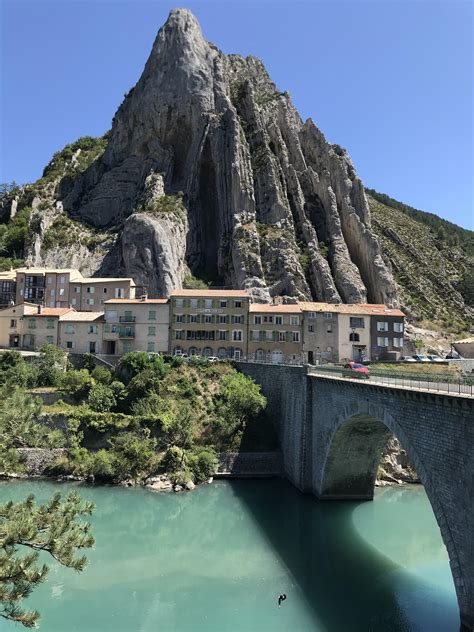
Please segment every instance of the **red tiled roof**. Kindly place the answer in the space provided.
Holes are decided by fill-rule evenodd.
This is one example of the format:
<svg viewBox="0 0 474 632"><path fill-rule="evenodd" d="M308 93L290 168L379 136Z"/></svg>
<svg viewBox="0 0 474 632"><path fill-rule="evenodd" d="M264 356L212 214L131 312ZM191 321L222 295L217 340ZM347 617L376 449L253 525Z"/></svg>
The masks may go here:
<svg viewBox="0 0 474 632"><path fill-rule="evenodd" d="M333 304L317 302L301 302L300 304L302 311L327 312L349 314L356 314L405 317L405 315L402 311L396 308L390 308L382 304Z"/></svg>
<svg viewBox="0 0 474 632"><path fill-rule="evenodd" d="M178 289L171 292L171 297L197 297L201 298L226 297L234 297L249 298L249 294L244 290L235 290L231 289L225 290L187 289Z"/></svg>
<svg viewBox="0 0 474 632"><path fill-rule="evenodd" d="M264 304L254 303L250 304L249 311L253 313L272 313L276 314L283 313L301 313L301 307L299 303L293 304Z"/></svg>
<svg viewBox="0 0 474 632"><path fill-rule="evenodd" d="M104 304L166 304L168 301L168 299L148 299L144 300L140 299L128 299L122 298L124 299L111 299L104 301Z"/></svg>

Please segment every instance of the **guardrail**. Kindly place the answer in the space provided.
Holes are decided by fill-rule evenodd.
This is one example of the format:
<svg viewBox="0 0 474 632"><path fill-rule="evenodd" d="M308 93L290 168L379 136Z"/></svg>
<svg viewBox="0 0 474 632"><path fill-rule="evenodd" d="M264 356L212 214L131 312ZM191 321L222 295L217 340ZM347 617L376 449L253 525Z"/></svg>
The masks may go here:
<svg viewBox="0 0 474 632"><path fill-rule="evenodd" d="M370 368L370 377L367 381L368 384L375 384L387 386L406 388L414 390L430 391L440 393L455 394L474 397L474 378L468 378L456 377L446 374L436 375L430 374L402 375L394 373L385 373ZM327 366L325 365L315 366L309 365L307 374L332 376L342 379L357 379L356 370L351 375L347 375L347 371L341 366Z"/></svg>

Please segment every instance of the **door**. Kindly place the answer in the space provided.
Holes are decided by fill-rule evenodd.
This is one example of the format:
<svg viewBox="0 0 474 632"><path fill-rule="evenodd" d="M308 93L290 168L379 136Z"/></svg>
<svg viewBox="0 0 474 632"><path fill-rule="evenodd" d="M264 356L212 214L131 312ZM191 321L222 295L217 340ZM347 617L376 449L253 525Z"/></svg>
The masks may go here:
<svg viewBox="0 0 474 632"><path fill-rule="evenodd" d="M283 352L279 350L273 350L272 353L271 359L273 364L278 364L283 362Z"/></svg>
<svg viewBox="0 0 474 632"><path fill-rule="evenodd" d="M265 358L265 353L263 349L257 349L256 354L256 361L259 362L264 362Z"/></svg>
<svg viewBox="0 0 474 632"><path fill-rule="evenodd" d="M357 362L363 362L366 358L366 346L364 345L353 345L353 350L352 359Z"/></svg>
<svg viewBox="0 0 474 632"><path fill-rule="evenodd" d="M12 348L18 348L20 345L20 336L17 334L12 334L11 336L10 334L9 345Z"/></svg>
<svg viewBox="0 0 474 632"><path fill-rule="evenodd" d="M90 341L89 344L89 353L95 354L96 352L96 342L94 341Z"/></svg>

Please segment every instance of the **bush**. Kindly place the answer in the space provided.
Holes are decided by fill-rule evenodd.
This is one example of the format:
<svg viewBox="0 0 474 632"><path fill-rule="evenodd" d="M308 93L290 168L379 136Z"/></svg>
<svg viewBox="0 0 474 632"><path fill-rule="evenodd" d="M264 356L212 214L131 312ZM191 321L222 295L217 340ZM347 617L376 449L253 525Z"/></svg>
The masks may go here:
<svg viewBox="0 0 474 632"><path fill-rule="evenodd" d="M216 473L218 465L218 462L216 454L212 448L207 448L203 447L201 448L197 448L191 452L191 453L188 457L188 464L196 483L201 483L206 481Z"/></svg>
<svg viewBox="0 0 474 632"><path fill-rule="evenodd" d="M15 351L7 351L0 354L0 385L9 385L14 388L33 387L37 385L39 372L37 367L33 364L25 361L21 354Z"/></svg>
<svg viewBox="0 0 474 632"><path fill-rule="evenodd" d="M185 450L176 446L170 446L167 450L160 464L167 473L174 473L179 471L186 467L187 461L187 454Z"/></svg>
<svg viewBox="0 0 474 632"><path fill-rule="evenodd" d="M74 399L78 400L86 398L94 384L94 381L86 369L74 370L76 369L71 369L61 376L61 389L73 397Z"/></svg>
<svg viewBox="0 0 474 632"><path fill-rule="evenodd" d="M53 344L44 344L39 349L39 355L36 362L38 370L38 385L43 386L59 386L67 368L68 360L68 353L62 349Z"/></svg>
<svg viewBox="0 0 474 632"><path fill-rule="evenodd" d="M111 371L104 367L100 366L97 366L93 369L91 374L95 381L105 385L109 385L112 381L113 376Z"/></svg>
<svg viewBox="0 0 474 632"><path fill-rule="evenodd" d="M91 409L97 412L107 412L116 406L116 400L114 396L114 393L111 388L102 384L98 383L93 385L89 392L88 403Z"/></svg>
<svg viewBox="0 0 474 632"><path fill-rule="evenodd" d="M114 459L115 474L120 481L129 478L137 479L142 475L150 474L156 467L158 462L158 458L155 449L157 440L149 438L149 433L142 431L141 433L125 432L120 434L109 441Z"/></svg>

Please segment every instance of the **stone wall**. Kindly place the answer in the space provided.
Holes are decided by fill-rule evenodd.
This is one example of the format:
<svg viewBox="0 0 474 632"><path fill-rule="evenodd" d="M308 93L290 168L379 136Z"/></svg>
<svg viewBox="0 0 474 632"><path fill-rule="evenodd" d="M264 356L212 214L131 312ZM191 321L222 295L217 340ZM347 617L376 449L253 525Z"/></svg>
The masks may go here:
<svg viewBox="0 0 474 632"><path fill-rule="evenodd" d="M18 448L18 451L24 459L25 473L30 476L36 476L44 474L48 467L53 463L65 452L65 448Z"/></svg>
<svg viewBox="0 0 474 632"><path fill-rule="evenodd" d="M216 477L227 477L231 478L246 477L252 478L261 477L274 477L283 475L282 456L280 452L244 452L240 453L234 452L220 453L218 456L219 463Z"/></svg>

